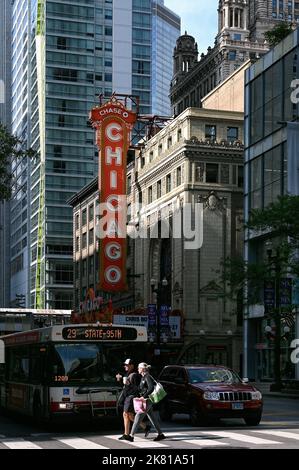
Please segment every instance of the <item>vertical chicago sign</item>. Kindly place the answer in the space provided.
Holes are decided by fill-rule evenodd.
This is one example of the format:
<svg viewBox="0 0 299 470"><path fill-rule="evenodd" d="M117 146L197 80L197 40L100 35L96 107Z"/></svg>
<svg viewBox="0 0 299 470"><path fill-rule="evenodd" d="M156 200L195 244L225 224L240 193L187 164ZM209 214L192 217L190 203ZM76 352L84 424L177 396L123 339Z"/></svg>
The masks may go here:
<svg viewBox="0 0 299 470"><path fill-rule="evenodd" d="M100 211L99 238L100 236L99 257L100 276L99 285L100 290L107 292L119 292L127 290L126 269L126 179L127 152L129 147L131 130L136 119L136 114L126 109L124 105L113 96L105 105L96 107L91 110L90 117L92 125L96 130L96 138L99 151L99 175Z"/></svg>

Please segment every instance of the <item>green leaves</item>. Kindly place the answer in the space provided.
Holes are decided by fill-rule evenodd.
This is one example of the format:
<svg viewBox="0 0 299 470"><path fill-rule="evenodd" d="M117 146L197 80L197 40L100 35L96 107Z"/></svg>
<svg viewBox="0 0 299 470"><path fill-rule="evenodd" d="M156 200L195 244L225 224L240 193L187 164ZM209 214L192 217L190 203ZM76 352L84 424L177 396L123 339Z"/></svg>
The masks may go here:
<svg viewBox="0 0 299 470"><path fill-rule="evenodd" d="M286 22L282 22L276 26L271 30L266 32L264 35L266 39L269 43L272 48L280 42L293 31L292 25Z"/></svg>
<svg viewBox="0 0 299 470"><path fill-rule="evenodd" d="M228 258L222 261L221 268L218 272L225 287L226 296L235 301L242 289L244 293L244 303L251 304L263 302L263 293L264 281L272 278L278 275L278 268L280 278L292 276L299 279L299 262L298 258L299 248L299 196L284 195L278 198L277 201L271 204L264 209L256 209L251 211L250 217L245 227L263 236L268 240L273 239L273 248L270 259L267 255L267 244L264 248L264 250L255 262L248 262L244 261L243 257Z"/></svg>
<svg viewBox="0 0 299 470"><path fill-rule="evenodd" d="M0 122L0 201L7 200L11 198L12 184L13 176L11 170L11 165L14 158L21 158L25 157L30 158L37 157L36 152L31 149L28 150L23 148L23 144L21 140L15 136L11 135L8 131L6 127Z"/></svg>
<svg viewBox="0 0 299 470"><path fill-rule="evenodd" d="M254 230L267 231L271 231L272 235L284 238L286 237L290 237L293 243L299 242L299 196L286 195L278 197L277 201L271 204L264 209L255 209L251 211L250 218L245 227Z"/></svg>

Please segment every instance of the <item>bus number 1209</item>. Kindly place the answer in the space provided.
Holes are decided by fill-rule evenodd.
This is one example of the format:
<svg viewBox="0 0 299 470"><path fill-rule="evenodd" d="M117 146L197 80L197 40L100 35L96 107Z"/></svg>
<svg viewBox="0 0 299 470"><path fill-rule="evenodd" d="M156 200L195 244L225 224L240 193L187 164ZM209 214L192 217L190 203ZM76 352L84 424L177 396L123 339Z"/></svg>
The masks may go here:
<svg viewBox="0 0 299 470"><path fill-rule="evenodd" d="M69 376L64 376L56 375L54 379L55 382L67 382L69 378L67 377Z"/></svg>

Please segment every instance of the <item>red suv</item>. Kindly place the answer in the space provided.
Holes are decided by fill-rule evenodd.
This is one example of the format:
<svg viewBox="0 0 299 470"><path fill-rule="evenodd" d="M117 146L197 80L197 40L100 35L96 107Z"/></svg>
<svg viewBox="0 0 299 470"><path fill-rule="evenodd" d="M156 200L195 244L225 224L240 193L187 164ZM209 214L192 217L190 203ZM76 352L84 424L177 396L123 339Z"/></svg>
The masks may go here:
<svg viewBox="0 0 299 470"><path fill-rule="evenodd" d="M201 424L209 418L243 418L248 426L255 426L259 424L262 416L262 411L263 405L261 392L248 383L248 379L241 380L237 373L227 367L212 365L172 365L164 367L159 376L159 380L163 385L167 393L167 395L160 405L160 415L163 420L171 419L172 414L177 413L185 413L190 414L191 423L195 426Z"/></svg>

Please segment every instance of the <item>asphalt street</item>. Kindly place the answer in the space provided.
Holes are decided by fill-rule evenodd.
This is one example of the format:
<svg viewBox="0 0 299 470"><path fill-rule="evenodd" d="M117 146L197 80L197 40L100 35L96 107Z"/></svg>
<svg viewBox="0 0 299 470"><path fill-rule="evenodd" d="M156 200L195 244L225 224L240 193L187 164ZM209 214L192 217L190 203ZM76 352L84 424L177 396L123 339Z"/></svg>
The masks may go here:
<svg viewBox="0 0 299 470"><path fill-rule="evenodd" d="M201 427L192 427L189 422L188 415L174 415L172 422L162 423L163 431L167 438L159 442L152 441L156 434L151 432L147 439L141 433L137 434L134 442L118 441L122 431L121 423L117 419L105 418L96 423L75 423L57 426L37 425L23 418L12 416L0 416L0 449L96 449L100 450L115 449L156 449L160 451L170 449L180 450L213 449L258 449L262 448L277 449L299 449L299 401L295 399L265 397L263 418L261 424L256 427L246 426L242 420L222 420L216 425Z"/></svg>

